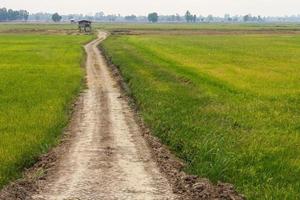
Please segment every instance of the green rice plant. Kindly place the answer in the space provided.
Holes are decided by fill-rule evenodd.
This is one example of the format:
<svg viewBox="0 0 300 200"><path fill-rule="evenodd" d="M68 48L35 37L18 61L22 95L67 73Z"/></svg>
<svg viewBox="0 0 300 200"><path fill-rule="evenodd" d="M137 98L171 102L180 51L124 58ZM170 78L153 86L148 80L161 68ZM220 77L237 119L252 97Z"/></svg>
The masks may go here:
<svg viewBox="0 0 300 200"><path fill-rule="evenodd" d="M114 35L104 42L103 47L114 64L119 67L122 74L129 87L143 118L152 131L156 135L187 163L186 171L209 179L215 182L220 181L233 183L239 192L243 193L250 199L299 199L300 189L300 89L300 37L296 35L177 35L140 35L122 36Z"/></svg>
<svg viewBox="0 0 300 200"><path fill-rule="evenodd" d="M0 188L13 179L19 177L23 169L33 164L39 155L46 152L51 147L56 144L68 120L70 106L75 97L79 92L83 84L84 70L79 66L84 59L84 55L82 45L90 40L92 36L84 36L18 35L1 34L0 37Z"/></svg>

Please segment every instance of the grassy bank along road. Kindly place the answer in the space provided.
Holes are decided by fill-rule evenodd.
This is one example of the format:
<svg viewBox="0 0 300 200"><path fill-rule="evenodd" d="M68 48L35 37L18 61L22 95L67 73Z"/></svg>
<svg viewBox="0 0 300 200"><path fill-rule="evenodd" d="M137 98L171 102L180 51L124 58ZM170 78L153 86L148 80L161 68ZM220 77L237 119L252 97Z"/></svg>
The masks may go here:
<svg viewBox="0 0 300 200"><path fill-rule="evenodd" d="M229 35L199 36L195 35L165 36L154 35L126 36L114 35L104 42L103 46L107 54L115 65L119 67L128 85L145 121L155 134L175 152L188 163L185 171L218 181L229 182L235 184L239 191L246 195L249 199L299 199L300 189L299 175L300 171L300 115L299 111L300 103L300 37L296 35Z"/></svg>
<svg viewBox="0 0 300 200"><path fill-rule="evenodd" d="M14 178L19 177L21 172L25 167L30 166L41 153L45 153L50 147L57 143L59 137L68 120L68 115L70 104L79 91L83 84L84 70L80 67L80 63L85 60L82 45L93 38L90 36L71 36L55 35L57 36L35 35L1 34L0 39L0 144L0 188Z"/></svg>

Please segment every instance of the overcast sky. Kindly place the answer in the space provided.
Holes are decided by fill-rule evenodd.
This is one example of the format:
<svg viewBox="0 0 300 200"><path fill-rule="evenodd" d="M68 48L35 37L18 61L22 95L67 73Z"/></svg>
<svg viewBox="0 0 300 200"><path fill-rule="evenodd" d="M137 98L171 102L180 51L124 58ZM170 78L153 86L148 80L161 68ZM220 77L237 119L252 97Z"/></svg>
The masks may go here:
<svg viewBox="0 0 300 200"><path fill-rule="evenodd" d="M126 15L131 14L144 15L150 12L155 11L161 14L174 14L176 13L183 14L187 9L198 15L206 15L210 14L222 16L226 13L232 14L238 14L242 15L250 13L256 15L261 15L265 16L267 15L278 16L300 14L300 0L0 0L0 7L5 7L15 9L25 9L31 12L37 12L41 11L46 12L58 12L63 14L78 13L89 14L102 11L106 14L117 14Z"/></svg>

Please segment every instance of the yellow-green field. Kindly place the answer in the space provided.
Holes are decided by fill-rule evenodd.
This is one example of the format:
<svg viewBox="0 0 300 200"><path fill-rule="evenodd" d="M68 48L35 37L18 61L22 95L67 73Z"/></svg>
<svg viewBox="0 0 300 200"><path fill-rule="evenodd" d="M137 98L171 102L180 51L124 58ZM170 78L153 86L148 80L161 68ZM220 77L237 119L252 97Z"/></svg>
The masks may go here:
<svg viewBox="0 0 300 200"><path fill-rule="evenodd" d="M166 23L159 23L155 24L151 23L104 23L96 23L96 22L91 25L96 29L102 29L111 31L122 30L134 30L141 31L139 30L158 31L168 30L187 31L203 31L207 30L214 31L228 31L226 32L235 31L284 31L300 31L300 24L287 24L289 23L273 24L271 23L267 24L261 23L263 24L226 24L204 23L189 24L185 23L172 23L174 24ZM42 24L26 23L18 23L12 24L0 23L0 32L16 32L33 31L66 30L77 30L77 24L63 23L46 23Z"/></svg>
<svg viewBox="0 0 300 200"><path fill-rule="evenodd" d="M298 24L289 24L285 23L281 24L271 24L273 23L267 24L225 24L219 23L221 24L211 23L198 23L194 24L184 23L175 24L177 23L171 24L166 24L162 23L154 24L148 23L150 24L128 24L124 23L124 24L113 23L107 24L96 24L97 27L106 29L111 30L120 30L124 29L133 30L152 30L156 31L165 30L225 30L229 31L236 30L271 30L269 31L276 30L300 30L300 25Z"/></svg>
<svg viewBox="0 0 300 200"><path fill-rule="evenodd" d="M131 90L133 96L145 121L156 135L183 159L187 162L186 171L209 178L213 181L221 181L233 183L241 193L245 194L250 199L298 199L300 192L300 78L300 35L290 35L187 35L169 35L111 36L103 45L107 54L120 69Z"/></svg>
<svg viewBox="0 0 300 200"><path fill-rule="evenodd" d="M25 23L3 23L1 24L0 22L0 33L3 32L14 33L15 31L19 32L23 32L31 31L31 33L34 33L34 31L47 30L77 30L77 25L75 24L61 24L47 23L43 24Z"/></svg>
<svg viewBox="0 0 300 200"><path fill-rule="evenodd" d="M106 52L120 69L129 87L144 120L156 135L187 163L186 172L206 177L215 182L220 181L232 183L250 199L300 199L300 77L300 35L295 34L300 31L299 24L109 24L94 24L94 29L99 28L114 31L138 31L132 34L141 34L148 31L147 35L112 35L103 45ZM80 65L84 60L82 45L92 39L93 36L74 35L77 25L65 24L0 24L0 188L15 178L19 177L24 167L31 166L39 155L46 152L58 142L63 129L67 123L70 104L81 88L84 72ZM211 35L207 35L207 31L216 31ZM253 35L259 31L265 34Z"/></svg>
<svg viewBox="0 0 300 200"><path fill-rule="evenodd" d="M59 137L67 122L70 104L81 88L84 75L84 70L79 66L84 60L84 56L82 45L92 39L91 36L72 36L58 35L54 36L48 35L0 34L0 144L0 188L9 181L19 176L24 168L34 163L36 159L41 153L45 153L50 147L57 143Z"/></svg>

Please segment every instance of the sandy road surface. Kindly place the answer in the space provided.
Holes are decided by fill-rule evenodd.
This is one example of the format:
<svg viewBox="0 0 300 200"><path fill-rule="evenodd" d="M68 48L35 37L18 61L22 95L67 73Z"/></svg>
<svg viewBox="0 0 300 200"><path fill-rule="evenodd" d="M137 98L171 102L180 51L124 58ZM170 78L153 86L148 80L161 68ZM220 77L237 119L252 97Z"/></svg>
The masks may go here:
<svg viewBox="0 0 300 200"><path fill-rule="evenodd" d="M112 76L104 59L98 50L97 45L106 38L106 33L100 32L98 38L85 46L87 54L87 81L88 87L81 98L81 104L71 120L70 131L74 136L67 152L63 155L59 161L56 172L48 177L43 187L38 193L33 196L34 199L45 199L49 200L54 199L81 199L79 200L92 199L108 200L115 199L139 199L143 200L152 199L175 199L171 187L159 170L155 163L151 158L151 153L144 140L138 125L134 120L134 116L125 99L123 99L117 83Z"/></svg>

